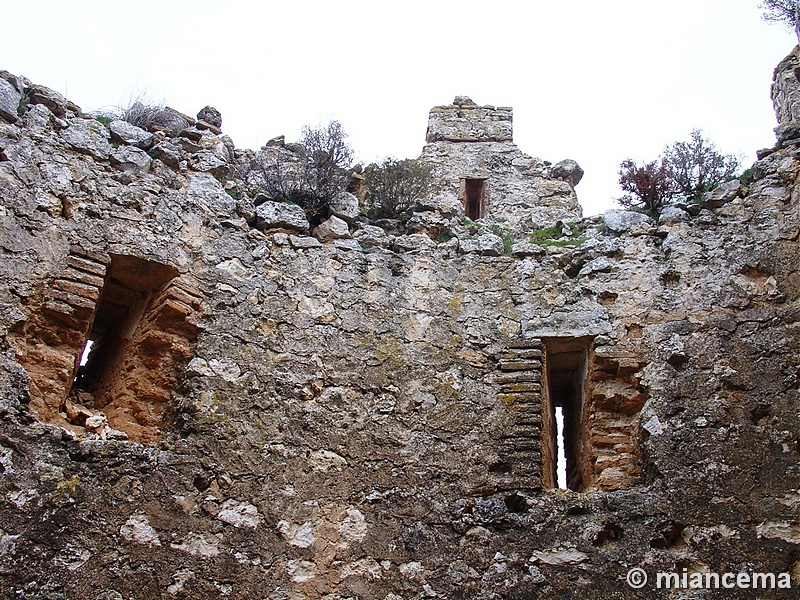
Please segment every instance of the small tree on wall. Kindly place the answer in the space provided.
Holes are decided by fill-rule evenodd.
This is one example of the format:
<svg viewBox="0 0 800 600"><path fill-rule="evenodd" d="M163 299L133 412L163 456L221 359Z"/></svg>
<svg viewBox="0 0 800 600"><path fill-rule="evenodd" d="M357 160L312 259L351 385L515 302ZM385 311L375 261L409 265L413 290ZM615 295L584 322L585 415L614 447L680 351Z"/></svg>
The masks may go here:
<svg viewBox="0 0 800 600"><path fill-rule="evenodd" d="M619 170L619 183L626 195L616 201L624 207L645 212L655 217L660 213L663 208L679 198L691 202L701 202L705 193L734 178L739 167L739 160L734 156L721 154L710 140L704 137L701 130L693 130L688 141L678 141L667 147L659 158L639 167L634 160L628 159L621 162Z"/></svg>
<svg viewBox="0 0 800 600"><path fill-rule="evenodd" d="M257 174L257 189L272 200L295 203L303 208L312 224L316 224L326 217L329 202L337 194L346 189L349 179L348 169L353 159L353 151L347 143L347 135L338 121L332 121L326 125L314 127L304 126L299 143L289 144L280 143L272 147L265 148L253 161L244 167L242 177L246 179L251 172Z"/></svg>
<svg viewBox="0 0 800 600"><path fill-rule="evenodd" d="M800 0L764 0L759 6L764 11L763 16L764 20L783 23L794 30L800 41Z"/></svg>
<svg viewBox="0 0 800 600"><path fill-rule="evenodd" d="M654 217L658 215L674 193L675 187L663 162L655 160L640 166L630 159L626 159L620 164L619 173L619 186L627 193L616 201L625 208L641 210Z"/></svg>
<svg viewBox="0 0 800 600"><path fill-rule="evenodd" d="M695 130L691 132L689 141L677 141L666 149L663 155L663 162L671 180L675 185L678 193L695 202L701 201L703 194L715 188L734 177L739 167L739 162L736 157L719 153L713 143L702 135L702 131Z"/></svg>
<svg viewBox="0 0 800 600"><path fill-rule="evenodd" d="M429 193L432 180L429 167L424 163L416 159L410 159L398 160L387 156L380 164L370 164L364 172L370 218L395 218L407 213L415 202L423 198Z"/></svg>

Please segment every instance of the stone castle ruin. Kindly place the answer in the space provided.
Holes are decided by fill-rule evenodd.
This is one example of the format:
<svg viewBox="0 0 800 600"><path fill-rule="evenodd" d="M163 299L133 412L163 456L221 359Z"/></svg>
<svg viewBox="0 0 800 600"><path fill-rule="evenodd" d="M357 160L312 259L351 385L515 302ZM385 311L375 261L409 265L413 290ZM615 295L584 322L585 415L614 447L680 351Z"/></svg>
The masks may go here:
<svg viewBox="0 0 800 600"><path fill-rule="evenodd" d="M436 187L401 227L383 228L365 220L353 195L336 196L324 221L313 226L299 207L238 192L257 186L260 175L241 169L255 159L291 160L292 146L277 138L257 152L237 150L213 110L184 121L180 129L145 131L118 119L105 125L50 89L0 71L0 262L4 284L0 290L0 588L6 597L34 599L224 598L407 600L411 599L654 598L654 586L638 591L625 583L629 569L683 573L783 573L783 588L764 590L763 598L792 598L800 584L798 357L800 126L797 121L799 48L777 68L772 93L779 121L776 147L762 150L750 176L710 192L703 205L667 208L658 220L623 210L584 220L574 191L584 172L570 159L553 164L523 154L512 141L511 109L477 105L465 97L431 110L422 158L432 169ZM750 590L673 591L657 597L753 597ZM566 456L565 487L559 487L558 449Z"/></svg>

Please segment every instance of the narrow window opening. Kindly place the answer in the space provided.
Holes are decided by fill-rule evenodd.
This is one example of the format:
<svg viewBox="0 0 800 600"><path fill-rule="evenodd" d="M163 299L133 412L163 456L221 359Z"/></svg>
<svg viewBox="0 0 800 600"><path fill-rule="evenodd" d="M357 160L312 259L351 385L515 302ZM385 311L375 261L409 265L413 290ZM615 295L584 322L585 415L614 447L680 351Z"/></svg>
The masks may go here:
<svg viewBox="0 0 800 600"><path fill-rule="evenodd" d="M550 451L543 454L550 463L544 465L546 474L544 480L545 486L581 491L590 483L591 473L583 451L585 432L583 413L585 400L585 383L587 372L587 344L580 340L554 340L546 344L546 397L543 433L545 437L544 444Z"/></svg>
<svg viewBox="0 0 800 600"><path fill-rule="evenodd" d="M463 179L463 197L465 216L472 220L480 219L483 215L483 211L486 189L486 179Z"/></svg>
<svg viewBox="0 0 800 600"><path fill-rule="evenodd" d="M82 397L97 408L102 407L101 398L108 389L121 358L154 293L178 274L169 266L128 256L113 256L98 300L93 320L82 352L77 365L72 387L72 393L83 392Z"/></svg>
<svg viewBox="0 0 800 600"><path fill-rule="evenodd" d="M567 489L567 466L565 450L565 439L563 406L555 406L555 421L556 429L555 444L557 452L556 469L556 479L557 487L561 489Z"/></svg>
<svg viewBox="0 0 800 600"><path fill-rule="evenodd" d="M89 355L91 351L94 344L94 340L88 339L85 344L84 349L81 355L79 366L83 366L87 363Z"/></svg>

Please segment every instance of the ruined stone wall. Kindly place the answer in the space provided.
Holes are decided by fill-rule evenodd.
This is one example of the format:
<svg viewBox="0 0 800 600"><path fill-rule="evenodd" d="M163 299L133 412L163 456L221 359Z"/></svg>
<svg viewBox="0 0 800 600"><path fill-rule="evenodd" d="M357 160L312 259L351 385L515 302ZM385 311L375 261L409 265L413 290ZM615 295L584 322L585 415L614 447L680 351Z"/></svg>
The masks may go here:
<svg viewBox="0 0 800 600"><path fill-rule="evenodd" d="M458 228L447 242L419 233L399 235L353 220L335 240L313 238L291 209L229 197L226 166L237 156L226 136L190 127L184 135L138 142L76 115L77 108L36 102L38 93L19 117L0 114L2 251L0 427L0 590L17 598L516 598L641 597L623 582L627 569L789 572L800 586L797 399L798 201L795 189L800 163L793 139L784 138L755 165L753 182L732 189L714 210L667 210L659 221L621 210L573 225L560 239L541 239L519 225L509 247L481 244L495 234ZM552 393L562 385L557 367L582 374L573 450L582 479L577 491L552 489ZM103 307L110 297L125 316L118 356L100 374L105 383L97 397L74 382L84 341L118 319ZM583 370L564 354L582 352ZM139 291L141 304L119 297Z"/></svg>
<svg viewBox="0 0 800 600"><path fill-rule="evenodd" d="M506 107L479 106L468 98L459 95L451 105L434 107L430 113L425 147L420 158L432 167L437 189L435 195L439 205L460 208L459 217L465 213L473 219L480 218L486 222L508 227L534 229L545 227L559 220L577 219L582 215L574 189L584 173L574 161L563 161L554 166L549 162L526 155L513 143L512 110ZM467 180L483 182L477 215L471 213L467 207L468 199Z"/></svg>

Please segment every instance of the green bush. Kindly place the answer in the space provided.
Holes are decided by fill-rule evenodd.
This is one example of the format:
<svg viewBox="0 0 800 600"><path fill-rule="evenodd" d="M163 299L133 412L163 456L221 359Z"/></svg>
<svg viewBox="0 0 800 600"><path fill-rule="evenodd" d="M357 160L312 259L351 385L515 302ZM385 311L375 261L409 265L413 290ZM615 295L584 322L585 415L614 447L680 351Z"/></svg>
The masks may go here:
<svg viewBox="0 0 800 600"><path fill-rule="evenodd" d="M297 204L304 209L312 225L316 225L326 218L329 202L338 193L346 189L349 178L348 170L354 154L346 141L347 135L338 121L332 121L324 126L303 128L300 142L296 144L283 144L274 148L268 148L238 174L241 178L246 179L249 171L257 172L261 181L259 191L272 200Z"/></svg>
<svg viewBox="0 0 800 600"><path fill-rule="evenodd" d="M388 156L379 164L370 164L364 171L364 182L367 189L365 200L368 207L368 215L371 219L388 218L396 218L407 214L416 201L424 198L430 193L432 180L429 167L420 161L415 159L398 160Z"/></svg>

